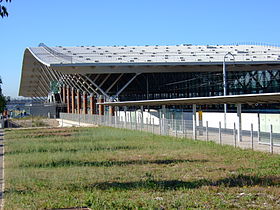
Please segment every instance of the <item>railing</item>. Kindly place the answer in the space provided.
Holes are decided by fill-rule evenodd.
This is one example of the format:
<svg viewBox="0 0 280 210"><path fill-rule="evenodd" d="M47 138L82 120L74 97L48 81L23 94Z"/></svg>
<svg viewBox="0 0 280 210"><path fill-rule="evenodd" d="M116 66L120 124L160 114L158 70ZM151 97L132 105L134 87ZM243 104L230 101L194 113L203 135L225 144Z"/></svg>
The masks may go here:
<svg viewBox="0 0 280 210"><path fill-rule="evenodd" d="M237 43L223 44L224 45L232 45L230 46L237 45L254 45L259 46L274 47L280 47L280 45L278 44L276 44L272 43L272 44L260 42L235 42Z"/></svg>
<svg viewBox="0 0 280 210"><path fill-rule="evenodd" d="M71 64L73 61L73 57L62 53L56 51L47 46L43 43L41 43L40 42L39 47L42 47L48 52L52 55L61 59L63 59L70 62Z"/></svg>
<svg viewBox="0 0 280 210"><path fill-rule="evenodd" d="M232 145L235 147L245 148L255 150L268 151L272 153L280 153L280 135L276 133L273 134L272 125L269 133L265 132L260 132L254 131L252 125L250 131L242 130L240 136L242 137L240 142L238 138L237 128L235 124L233 129L227 129L221 128L221 122L215 127L208 127L208 120L205 125L199 124L195 126L192 120L164 119L160 117L151 116L143 119L141 115L135 115L119 116L80 114L74 114L60 113L61 123L66 123L67 120L76 122L75 125L79 126L83 123L104 126L126 129L136 130L148 132L159 135L173 136L179 138L186 138L198 140L211 141L215 142L219 144Z"/></svg>

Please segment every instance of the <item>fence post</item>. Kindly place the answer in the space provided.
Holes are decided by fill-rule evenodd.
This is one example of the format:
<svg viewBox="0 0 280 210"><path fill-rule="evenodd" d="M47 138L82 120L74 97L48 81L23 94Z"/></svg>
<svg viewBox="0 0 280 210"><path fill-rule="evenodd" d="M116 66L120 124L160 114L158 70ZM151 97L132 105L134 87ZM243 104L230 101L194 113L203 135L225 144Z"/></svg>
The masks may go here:
<svg viewBox="0 0 280 210"><path fill-rule="evenodd" d="M140 118L139 116L140 125L140 129L142 132L143 128L143 115L141 114Z"/></svg>
<svg viewBox="0 0 280 210"><path fill-rule="evenodd" d="M62 122L60 123L62 123L61 127L63 128L63 118L61 118Z"/></svg>
<svg viewBox="0 0 280 210"><path fill-rule="evenodd" d="M152 118L150 108L149 110L149 123L151 126L152 122Z"/></svg>
<svg viewBox="0 0 280 210"><path fill-rule="evenodd" d="M116 116L112 116L112 127L116 127L115 123L116 119Z"/></svg>
<svg viewBox="0 0 280 210"><path fill-rule="evenodd" d="M137 126L138 130L141 130L141 115L140 117L141 113L142 112L139 112L137 118Z"/></svg>
<svg viewBox="0 0 280 210"><path fill-rule="evenodd" d="M182 118L182 138L184 138L185 134L184 121L183 116Z"/></svg>
<svg viewBox="0 0 280 210"><path fill-rule="evenodd" d="M161 113L158 115L160 115L159 120L159 132L161 136L162 133L162 122Z"/></svg>
<svg viewBox="0 0 280 210"><path fill-rule="evenodd" d="M132 117L132 111L130 111L130 124L131 130L133 130L133 126Z"/></svg>
<svg viewBox="0 0 280 210"><path fill-rule="evenodd" d="M196 126L196 104L193 104L193 111L192 115L193 119L192 117L193 127L193 139L196 140L197 139Z"/></svg>
<svg viewBox="0 0 280 210"><path fill-rule="evenodd" d="M162 105L161 120L162 124L161 125L162 132L160 132L164 135L168 135L167 130L168 130L167 127L166 122L167 122L166 118L167 120L166 111L166 105Z"/></svg>
<svg viewBox="0 0 280 210"><path fill-rule="evenodd" d="M154 135L154 118L152 118L152 132Z"/></svg>
<svg viewBox="0 0 280 210"><path fill-rule="evenodd" d="M137 115L135 115L135 130L139 129L138 128L137 126L138 118L137 120ZM136 114L136 113L135 112L135 114Z"/></svg>
<svg viewBox="0 0 280 210"><path fill-rule="evenodd" d="M234 136L234 146L236 149L237 144L236 131L236 123L234 122L233 134Z"/></svg>
<svg viewBox="0 0 280 210"><path fill-rule="evenodd" d="M135 130L137 130L137 116L135 111Z"/></svg>
<svg viewBox="0 0 280 210"><path fill-rule="evenodd" d="M184 126L185 138L187 138L187 133L188 131L187 126L187 122L188 121L184 120Z"/></svg>
<svg viewBox="0 0 280 210"><path fill-rule="evenodd" d="M80 126L80 112L79 114L79 128Z"/></svg>
<svg viewBox="0 0 280 210"><path fill-rule="evenodd" d="M271 123L270 128L270 153L274 154L273 153L273 135L272 137L273 131L273 127Z"/></svg>
<svg viewBox="0 0 280 210"><path fill-rule="evenodd" d="M238 141L241 142L242 142L242 115L241 111L242 113L241 108L242 108L241 104L237 104L237 109L238 125Z"/></svg>
<svg viewBox="0 0 280 210"><path fill-rule="evenodd" d="M172 112L171 114L171 119L169 119L170 123L170 129L172 130L172 134L174 129L173 124L174 124L173 121L174 117Z"/></svg>
<svg viewBox="0 0 280 210"><path fill-rule="evenodd" d="M144 107L142 104L141 109L141 132L143 130L144 126Z"/></svg>
<svg viewBox="0 0 280 210"><path fill-rule="evenodd" d="M252 151L254 149L253 146L253 123L251 123L251 145Z"/></svg>
<svg viewBox="0 0 280 210"><path fill-rule="evenodd" d="M206 141L209 141L208 128L208 121L206 121Z"/></svg>
<svg viewBox="0 0 280 210"><path fill-rule="evenodd" d="M222 144L222 140L221 131L221 122L219 120L219 144Z"/></svg>
<svg viewBox="0 0 280 210"><path fill-rule="evenodd" d="M127 128L127 106L124 106L124 113L125 117L124 115L125 121L124 122L125 126L123 127Z"/></svg>
<svg viewBox="0 0 280 210"><path fill-rule="evenodd" d="M259 144L261 140L260 131L261 133L260 128L260 113L258 113L258 142Z"/></svg>
<svg viewBox="0 0 280 210"><path fill-rule="evenodd" d="M174 120L175 124L175 136L177 139L177 120L176 119Z"/></svg>
<svg viewBox="0 0 280 210"><path fill-rule="evenodd" d="M115 126L113 127L117 127L117 117L118 117L117 113L118 107L116 107L115 110L114 120L114 124Z"/></svg>

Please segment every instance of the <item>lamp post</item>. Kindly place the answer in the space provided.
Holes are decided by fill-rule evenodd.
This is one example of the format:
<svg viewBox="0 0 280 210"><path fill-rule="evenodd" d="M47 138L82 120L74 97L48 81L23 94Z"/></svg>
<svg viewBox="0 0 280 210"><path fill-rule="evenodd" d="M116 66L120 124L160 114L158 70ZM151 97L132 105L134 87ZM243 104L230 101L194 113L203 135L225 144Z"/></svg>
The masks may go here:
<svg viewBox="0 0 280 210"><path fill-rule="evenodd" d="M225 54L223 61L223 84L224 96L228 95L227 94L227 81L226 66L226 59L228 55L230 55L234 58L232 59L235 59L234 55L231 53L229 52ZM224 127L226 130L226 118L227 108L227 104L224 104Z"/></svg>

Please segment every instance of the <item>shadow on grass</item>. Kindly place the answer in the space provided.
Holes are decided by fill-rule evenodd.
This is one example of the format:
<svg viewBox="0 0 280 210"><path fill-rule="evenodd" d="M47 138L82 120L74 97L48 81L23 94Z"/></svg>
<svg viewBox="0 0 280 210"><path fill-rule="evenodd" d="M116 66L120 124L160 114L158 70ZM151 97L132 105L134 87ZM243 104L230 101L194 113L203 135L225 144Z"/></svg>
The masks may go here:
<svg viewBox="0 0 280 210"><path fill-rule="evenodd" d="M22 190L21 188L21 190L13 188L9 189L5 189L4 193L7 194L21 194L19 195L31 194L32 192L32 190L30 189L26 190L28 189L24 190Z"/></svg>
<svg viewBox="0 0 280 210"><path fill-rule="evenodd" d="M104 190L133 190L142 189L160 191L178 190L187 189L197 189L205 186L224 187L228 188L233 187L243 187L258 186L262 187L275 186L280 187L280 177L261 177L242 175L237 176L233 176L221 179L215 181L204 179L197 180L191 181L167 180L154 180L153 177L146 177L146 180L137 181L133 182L103 182L86 185L82 183L74 183L68 184L63 187L61 185L60 190L62 189L71 191L83 191ZM29 194L34 192L31 188L25 190L21 190L14 188L7 188L4 192L8 194L12 193L19 194Z"/></svg>
<svg viewBox="0 0 280 210"><path fill-rule="evenodd" d="M280 186L280 177L258 177L254 176L238 175L239 176L234 176L221 179L215 181L204 179L189 181L169 180L159 181L151 179L141 181L133 182L105 182L93 184L89 186L83 187L86 189L92 189L92 188L104 190L114 189L115 190L127 190L140 188L139 189L163 190L191 189L195 189L204 186L217 186L228 187L261 186ZM72 185L71 188L76 187Z"/></svg>
<svg viewBox="0 0 280 210"><path fill-rule="evenodd" d="M133 150L140 149L140 147L132 146L115 146L109 147L97 146L93 146L95 147L90 147L84 148L86 147L76 148L66 149L62 147L58 147L44 148L46 147L35 148L33 149L31 148L27 150L17 150L6 152L6 155L21 154L40 153L46 153L67 152L76 152L83 151L83 152L87 151L91 152L96 151L108 151L127 150ZM1 148L1 144L0 146Z"/></svg>
<svg viewBox="0 0 280 210"><path fill-rule="evenodd" d="M165 159L163 160L137 160L117 161L87 161L65 160L61 160L49 162L41 163L26 163L19 166L22 167L30 167L45 168L60 167L81 166L85 166L104 167L119 166L136 165L155 164L162 165L166 164L166 165L170 164L187 163L195 162L204 163L209 161L207 160L193 160L189 159L185 160L179 159Z"/></svg>
<svg viewBox="0 0 280 210"><path fill-rule="evenodd" d="M58 132L56 133L39 133L29 134L21 135L20 138L28 138L26 139L33 138L31 139L35 138L33 139L40 138L46 138L61 137L69 137L74 135L71 133L65 133L67 132L63 133Z"/></svg>

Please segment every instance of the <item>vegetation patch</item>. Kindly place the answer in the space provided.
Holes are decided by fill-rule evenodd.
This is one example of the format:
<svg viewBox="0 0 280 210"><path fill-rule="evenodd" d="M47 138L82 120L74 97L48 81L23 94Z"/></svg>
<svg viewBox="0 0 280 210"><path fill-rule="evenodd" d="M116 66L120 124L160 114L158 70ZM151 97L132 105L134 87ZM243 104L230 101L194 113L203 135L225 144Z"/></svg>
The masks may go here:
<svg viewBox="0 0 280 210"><path fill-rule="evenodd" d="M58 122L54 119L50 119L42 117L36 116L26 116L28 117L18 118L9 119L9 127L15 128L21 127L25 128L34 127L51 127L58 126Z"/></svg>
<svg viewBox="0 0 280 210"><path fill-rule="evenodd" d="M85 206L94 209L189 209L193 208L212 209L234 208L265 209L280 209L280 156L248 150L235 149L230 146L223 146L210 142L195 141L164 136L159 136L148 133L136 131L103 127L96 128L73 128L6 130L5 135L5 209L47 209Z"/></svg>

